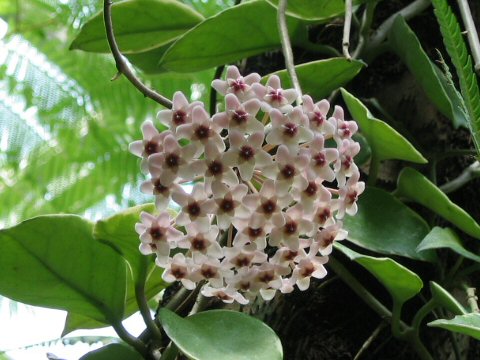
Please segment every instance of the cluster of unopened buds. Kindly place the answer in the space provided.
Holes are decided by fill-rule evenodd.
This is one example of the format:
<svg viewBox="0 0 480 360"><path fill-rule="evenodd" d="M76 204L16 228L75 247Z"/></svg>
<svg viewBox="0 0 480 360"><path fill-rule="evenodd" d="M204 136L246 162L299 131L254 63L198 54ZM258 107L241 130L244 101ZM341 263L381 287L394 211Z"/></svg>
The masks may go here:
<svg viewBox="0 0 480 360"><path fill-rule="evenodd" d="M309 95L302 96L302 105L292 106L297 97L295 89L282 89L279 77L273 74L263 86L257 73L242 77L235 65L227 68L226 80L213 80L212 87L225 98L224 111L209 115L200 101L189 102L181 92L174 93L172 110L159 111L158 121L169 129L162 132L149 120L142 125L143 140L133 142L129 147L132 153L142 158L142 171L152 177L141 185L142 192L154 195L158 216L144 212L135 227L141 239L140 250L144 255L156 253L156 264L164 269L163 277L167 282L180 281L188 290L204 283L201 292L206 297L216 296L228 304L234 301L244 305L259 294L266 300L272 299L277 291L284 293L292 292L296 284L301 291L309 287L311 277L322 278L327 274L325 267L334 241L345 239L348 234L342 227L345 214L354 215L357 211L356 199L364 190L365 184L359 180L360 173L353 159L361 147L351 137L358 130L355 121L345 121L342 107L336 106L331 116L327 116L330 106L326 99L315 103ZM181 208L173 219L167 208L172 200ZM194 184L191 192L186 191L186 183Z"/></svg>

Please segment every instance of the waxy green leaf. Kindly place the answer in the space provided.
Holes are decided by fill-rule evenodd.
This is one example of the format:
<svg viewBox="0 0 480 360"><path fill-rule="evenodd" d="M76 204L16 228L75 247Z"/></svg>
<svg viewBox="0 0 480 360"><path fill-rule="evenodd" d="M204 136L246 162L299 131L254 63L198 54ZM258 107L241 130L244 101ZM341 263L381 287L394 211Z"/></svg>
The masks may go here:
<svg viewBox="0 0 480 360"><path fill-rule="evenodd" d="M411 168L404 168L399 175L397 187L395 194L400 197L405 197L424 206L441 216L455 225L464 232L480 240L480 225L464 210L450 200L438 187L417 171Z"/></svg>
<svg viewBox="0 0 480 360"><path fill-rule="evenodd" d="M320 1L316 0L289 0L286 13L291 16L294 16L304 20L309 20L319 22L324 22L343 14L345 11L345 0L324 0ZM268 2L278 7L279 0L268 0ZM353 1L354 4L359 4L365 2L365 0L361 1Z"/></svg>
<svg viewBox="0 0 480 360"><path fill-rule="evenodd" d="M391 295L396 303L401 304L418 294L423 287L423 283L419 276L407 268L390 258L379 258L360 254L339 243L335 243L335 248L339 250L349 258L358 263L370 272L374 276L378 279Z"/></svg>
<svg viewBox="0 0 480 360"><path fill-rule="evenodd" d="M251 1L227 9L212 17L205 20L197 26L186 33L173 44L160 61L159 66L172 71L181 72L193 72L237 61L247 57L275 49L280 47L280 40L278 34L276 22L276 9L265 1ZM292 35L296 30L299 23L297 19L287 18L289 31Z"/></svg>
<svg viewBox="0 0 480 360"><path fill-rule="evenodd" d="M425 221L416 213L389 193L383 190L377 188L367 187L366 191L359 196L358 205L358 212L354 217L347 216L344 220L344 227L348 232L348 240L361 247L384 254L397 255L419 260L434 261L435 255L432 251L418 252L416 248L428 233L429 228Z"/></svg>
<svg viewBox="0 0 480 360"><path fill-rule="evenodd" d="M131 347L124 344L109 344L98 349L93 351L89 352L80 358L79 360L119 360L117 359L126 360L142 360L143 358L140 354Z"/></svg>
<svg viewBox="0 0 480 360"><path fill-rule="evenodd" d="M448 248L457 253L465 257L474 261L480 262L480 256L476 255L473 253L465 249L460 239L456 233L452 229L448 228L434 227L431 231L418 246L417 251L432 250L430 249Z"/></svg>
<svg viewBox="0 0 480 360"><path fill-rule="evenodd" d="M0 231L0 242L2 250L0 254L0 266L2 273L0 280L0 294L21 302L34 305L66 310L87 316L101 322L110 323L120 320L124 314L126 283L126 265L124 260L109 247L95 240L92 235L93 223L74 215L48 215L27 220L14 227Z"/></svg>
<svg viewBox="0 0 480 360"><path fill-rule="evenodd" d="M363 103L347 91L345 89L341 89L344 100L353 119L357 121L362 134L367 140L372 150L372 155L379 161L390 159L396 159L409 161L417 163L425 163L428 161L415 149L412 144L388 124L374 117Z"/></svg>
<svg viewBox="0 0 480 360"><path fill-rule="evenodd" d="M410 28L402 16L397 16L388 35L389 44L394 52L398 55L407 66L422 87L429 98L443 114L452 120L455 127L462 126L467 126L467 120L464 113L458 109L458 96L448 88L448 83L445 77L435 64L433 64L426 54L414 32ZM449 98L451 93L452 99Z"/></svg>
<svg viewBox="0 0 480 360"><path fill-rule="evenodd" d="M431 281L430 284L430 289L434 300L449 311L456 315L461 315L466 314L466 312L462 305L445 289L435 282Z"/></svg>
<svg viewBox="0 0 480 360"><path fill-rule="evenodd" d="M197 360L269 360L282 359L283 355L281 342L273 330L259 320L240 312L225 310L214 310L202 312L186 318L182 318L164 307L159 314L160 321L166 333L179 349L189 358Z"/></svg>
<svg viewBox="0 0 480 360"><path fill-rule="evenodd" d="M354 60L350 62L344 58L332 58L324 60L320 60L302 64L295 66L296 72L303 91L311 96L315 99L319 100L327 96L333 91L346 84L356 76L364 66L362 62ZM274 73L280 77L283 88L289 88L293 87L289 76L286 70L282 70ZM266 81L270 75L263 78Z"/></svg>
<svg viewBox="0 0 480 360"><path fill-rule="evenodd" d="M472 337L480 341L480 314L476 313L471 313L464 315L459 315L450 320L445 319L441 319L433 321L427 324L429 326L442 328L450 331L459 333L467 335Z"/></svg>
<svg viewBox="0 0 480 360"><path fill-rule="evenodd" d="M120 49L124 53L140 52L157 48L171 41L184 33L203 20L203 16L191 8L178 1L170 0L125 0L112 4L112 19L115 36ZM106 36L102 11L86 23L69 48L93 52L110 52Z"/></svg>
<svg viewBox="0 0 480 360"><path fill-rule="evenodd" d="M145 285L145 295L147 300L152 298L168 286L161 277L163 270L155 265L154 260L154 255L146 256L140 253L139 248L140 241L139 236L135 230L135 224L140 221L140 213L143 211L154 213L155 208L153 204L146 204L133 207L118 213L106 219L100 220L95 224L93 234L96 239L109 245L123 257L129 265L130 271L132 276L128 278L126 300L126 307L123 319L138 311L138 307L135 295L135 282L143 280L144 273L148 274ZM64 326L63 335L80 328L97 328L109 325L96 321L90 318L73 313L69 313Z"/></svg>

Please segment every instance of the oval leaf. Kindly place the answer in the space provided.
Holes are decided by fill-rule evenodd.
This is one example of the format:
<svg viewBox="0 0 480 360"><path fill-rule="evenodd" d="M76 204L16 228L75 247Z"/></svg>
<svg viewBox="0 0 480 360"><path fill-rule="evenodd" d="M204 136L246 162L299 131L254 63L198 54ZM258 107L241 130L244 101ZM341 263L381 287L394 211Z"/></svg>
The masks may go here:
<svg viewBox="0 0 480 360"><path fill-rule="evenodd" d="M324 0L320 1L316 0L289 0L286 13L291 16L294 16L306 20L324 22L343 14L345 11L345 0ZM278 7L279 0L268 0L269 3ZM359 4L365 1L353 1L354 4Z"/></svg>
<svg viewBox="0 0 480 360"><path fill-rule="evenodd" d="M389 44L394 52L398 55L407 66L422 87L429 98L444 115L451 119L456 127L461 126L467 126L467 121L463 112L457 110L447 91L447 82L444 75L439 70L437 66L432 63L423 49L418 39L415 34L410 28L402 16L397 16L389 33L388 38Z"/></svg>
<svg viewBox="0 0 480 360"><path fill-rule="evenodd" d="M344 58L331 58L324 60L320 60L302 64L295 66L296 71L303 91L308 94L317 99L321 99L327 96L333 91L346 84L358 74L365 64L357 60L349 61ZM280 77L283 88L289 88L293 87L289 76L286 70L282 70L274 73ZM270 75L263 77L265 81Z"/></svg>
<svg viewBox="0 0 480 360"><path fill-rule="evenodd" d="M442 328L450 331L459 333L467 335L472 337L480 341L480 314L476 313L471 313L469 314L455 316L452 320L442 319L433 321L427 324L429 326Z"/></svg>
<svg viewBox="0 0 480 360"><path fill-rule="evenodd" d="M203 16L180 2L172 0L126 0L112 4L112 19L115 36L120 49L124 53L129 53L143 51L159 47L173 40L203 20ZM86 23L72 43L69 49L79 49L92 52L111 52L106 37L102 11Z"/></svg>
<svg viewBox="0 0 480 360"><path fill-rule="evenodd" d="M465 257L474 261L480 262L480 257L469 251L464 248L462 243L460 239L453 229L447 228L434 227L430 232L419 245L417 248L417 251L422 251L432 249L444 248L448 248L457 253Z"/></svg>
<svg viewBox="0 0 480 360"><path fill-rule="evenodd" d="M468 213L450 200L438 187L417 171L411 168L404 168L399 175L397 187L395 194L401 197L405 197L424 206L441 216L455 225L464 232L480 240L480 226Z"/></svg>
<svg viewBox="0 0 480 360"><path fill-rule="evenodd" d="M461 315L466 314L466 312L462 305L445 289L435 282L431 281L430 284L430 288L432 295L436 302L451 312L456 315Z"/></svg>
<svg viewBox="0 0 480 360"><path fill-rule="evenodd" d="M358 213L352 217L346 217L344 221L344 227L348 232L348 240L361 247L384 254L398 255L420 260L434 261L435 257L433 252L417 252L416 248L428 233L429 228L425 221L416 213L389 193L383 190L377 188L367 187L366 191L359 197L358 206Z"/></svg>
<svg viewBox="0 0 480 360"><path fill-rule="evenodd" d="M144 358L132 348L126 345L122 344L117 344L109 344L96 350L89 352L80 358L79 360L115 360L119 359L126 360L141 360Z"/></svg>
<svg viewBox="0 0 480 360"><path fill-rule="evenodd" d="M86 220L74 215L51 215L37 217L23 222L16 226L0 231L0 241L2 250L0 254L0 266L2 273L0 280L0 293L15 300L29 304L72 311L105 323L111 323L123 318L126 281L126 268L125 261L109 247L95 240L92 235L93 225Z"/></svg>
<svg viewBox="0 0 480 360"><path fill-rule="evenodd" d="M280 47L280 40L278 34L276 22L276 9L264 1L251 1L227 9L212 17L207 19L186 33L173 44L160 61L159 66L172 71L183 72L193 72L233 62L254 55ZM290 34L294 32L298 25L298 20L288 17L287 21Z"/></svg>
<svg viewBox="0 0 480 360"><path fill-rule="evenodd" d="M423 283L419 276L407 268L390 258L379 258L363 255L356 252L339 243L335 243L335 247L352 260L360 264L379 280L398 304L402 304L409 299L419 293L423 286Z"/></svg>
<svg viewBox="0 0 480 360"><path fill-rule="evenodd" d="M280 341L274 331L261 321L242 313L225 310L215 310L202 312L183 319L168 309L162 308L159 313L159 319L166 333L179 349L190 358L198 360L249 360L253 359L260 360L269 360L282 359L283 353Z"/></svg>
<svg viewBox="0 0 480 360"><path fill-rule="evenodd" d="M344 100L353 118L358 122L361 132L367 139L372 150L373 155L378 160L396 159L409 161L417 163L426 163L427 161L418 150L415 149L412 144L394 129L384 122L378 119L374 118L364 104L347 91L345 89L341 89Z"/></svg>

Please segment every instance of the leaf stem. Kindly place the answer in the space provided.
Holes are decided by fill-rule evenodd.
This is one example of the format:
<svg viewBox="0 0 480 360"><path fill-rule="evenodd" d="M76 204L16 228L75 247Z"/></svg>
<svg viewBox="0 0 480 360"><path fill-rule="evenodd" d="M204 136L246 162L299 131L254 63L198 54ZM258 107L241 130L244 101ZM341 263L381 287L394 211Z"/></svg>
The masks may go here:
<svg viewBox="0 0 480 360"><path fill-rule="evenodd" d="M364 343L360 349L355 356L353 360L357 360L361 358L360 357L368 348L375 339L387 325L386 321L381 321L380 323L375 329L369 337Z"/></svg>
<svg viewBox="0 0 480 360"><path fill-rule="evenodd" d="M380 165L380 162L376 156L372 154L371 158L369 171L368 178L367 182L369 186L374 186L378 177L378 173Z"/></svg>
<svg viewBox="0 0 480 360"><path fill-rule="evenodd" d="M343 30L342 47L344 57L348 60L351 60L352 58L349 52L350 40L350 33L352 18L352 0L346 0L345 3L345 17Z"/></svg>
<svg viewBox="0 0 480 360"><path fill-rule="evenodd" d="M443 184L440 188L444 193L448 193L453 192L459 189L463 186L470 181L480 177L480 161L475 161L461 173L458 177L447 183Z"/></svg>
<svg viewBox="0 0 480 360"><path fill-rule="evenodd" d="M113 28L111 10L112 4L112 0L104 0L104 20L107 39L110 49L114 58L118 74L123 74L143 95L168 108L172 108L172 102L168 99L145 85L135 76L123 57L116 41Z"/></svg>
<svg viewBox="0 0 480 360"><path fill-rule="evenodd" d="M147 328L155 339L159 340L163 339L161 333L158 327L153 320L150 311L145 295L145 284L147 277L147 273L149 258L145 256L142 260L142 266L140 267L140 271L135 282L135 293L136 301L140 311L142 317L145 323Z"/></svg>
<svg viewBox="0 0 480 360"><path fill-rule="evenodd" d="M299 106L302 102L302 92L298 78L296 72L294 64L293 55L286 19L286 9L288 0L280 0L278 7L277 18L278 28L280 36L282 46L282 50L285 60L287 71L291 79L292 83L294 87L297 92L298 96L296 101Z"/></svg>
<svg viewBox="0 0 480 360"><path fill-rule="evenodd" d="M467 31L467 35L470 46L471 53L474 60L474 68L477 73L480 74L480 43L474 20L473 20L469 5L467 0L457 0L463 22Z"/></svg>
<svg viewBox="0 0 480 360"><path fill-rule="evenodd" d="M352 57L356 59L361 52L367 42L368 42L372 23L375 10L379 0L371 0L366 3L366 7L364 13L363 11L361 26L360 24L359 39L357 46L354 51Z"/></svg>
<svg viewBox="0 0 480 360"><path fill-rule="evenodd" d="M148 352L147 348L144 343L129 333L124 327L121 321L115 321L111 323L111 324L114 329L120 338L124 341L131 346L145 358L148 359L152 358Z"/></svg>

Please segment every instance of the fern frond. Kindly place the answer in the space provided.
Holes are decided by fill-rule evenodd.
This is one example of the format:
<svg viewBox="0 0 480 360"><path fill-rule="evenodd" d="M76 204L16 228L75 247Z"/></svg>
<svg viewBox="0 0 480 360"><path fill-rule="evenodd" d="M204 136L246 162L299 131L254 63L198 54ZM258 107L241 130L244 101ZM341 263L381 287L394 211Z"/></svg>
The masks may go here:
<svg viewBox="0 0 480 360"><path fill-rule="evenodd" d="M445 46L458 75L461 93L463 97L467 112L470 130L478 153L480 156L480 93L475 73L473 72L472 62L462 35L460 26L456 18L446 0L431 0L435 10L435 14L440 27Z"/></svg>

